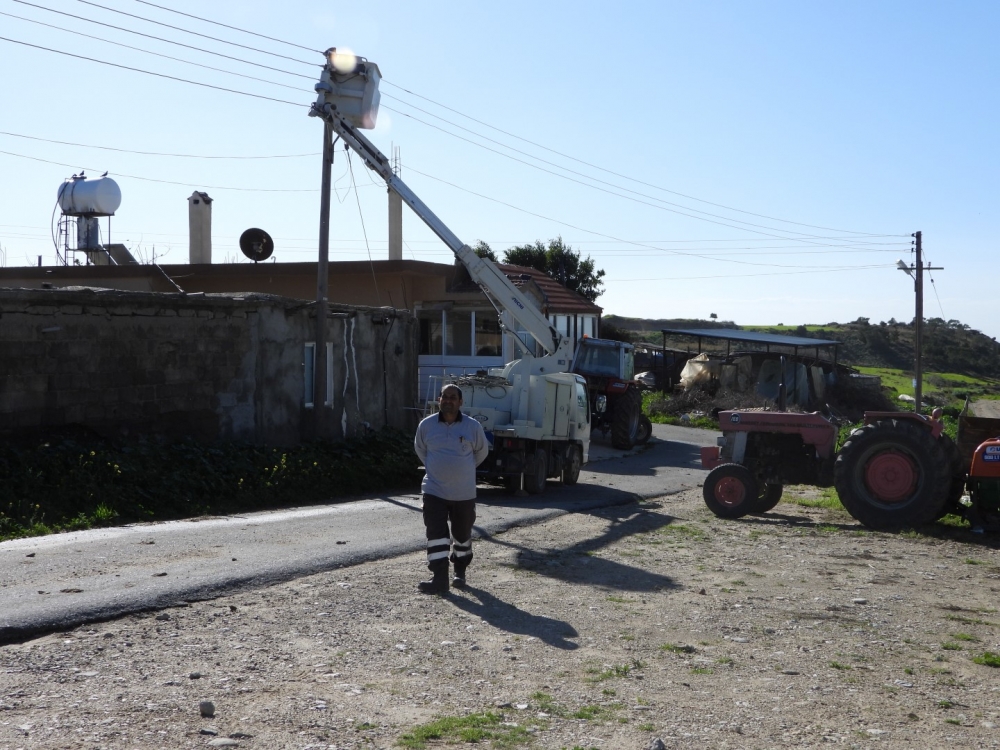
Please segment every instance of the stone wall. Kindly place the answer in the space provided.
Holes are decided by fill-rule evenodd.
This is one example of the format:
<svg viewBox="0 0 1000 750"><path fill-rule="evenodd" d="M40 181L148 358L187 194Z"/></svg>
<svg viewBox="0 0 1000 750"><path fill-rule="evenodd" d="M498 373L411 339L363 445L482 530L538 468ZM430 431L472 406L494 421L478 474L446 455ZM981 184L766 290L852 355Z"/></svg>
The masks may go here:
<svg viewBox="0 0 1000 750"><path fill-rule="evenodd" d="M0 290L0 437L80 425L112 437L147 432L209 440L239 440L272 445L291 445L314 436L315 408L305 406L305 344L314 338L315 313L309 302L259 294L169 294L80 289ZM331 305L327 337L332 349L332 401L325 410L326 435L335 440L387 425L407 429L415 425L417 367L416 328L413 316L406 311Z"/></svg>

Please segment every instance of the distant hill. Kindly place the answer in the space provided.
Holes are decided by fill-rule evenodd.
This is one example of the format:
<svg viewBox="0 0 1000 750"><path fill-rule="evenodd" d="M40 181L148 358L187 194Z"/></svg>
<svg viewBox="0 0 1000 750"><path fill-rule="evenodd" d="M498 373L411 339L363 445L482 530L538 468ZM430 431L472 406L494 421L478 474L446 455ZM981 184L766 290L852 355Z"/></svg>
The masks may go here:
<svg viewBox="0 0 1000 750"><path fill-rule="evenodd" d="M602 318L602 336L619 337L628 340L662 343L662 328L732 328L812 338L830 339L842 342L838 350L838 361L853 366L884 367L912 370L914 354L914 326L894 321L872 323L864 317L849 323L768 326L738 325L731 321L684 319L644 319L607 315ZM940 318L929 318L924 323L922 349L923 368L925 372L949 372L990 379L1000 378L1000 344L995 340L955 320L946 321ZM667 346L687 350L692 344L691 339L667 338Z"/></svg>

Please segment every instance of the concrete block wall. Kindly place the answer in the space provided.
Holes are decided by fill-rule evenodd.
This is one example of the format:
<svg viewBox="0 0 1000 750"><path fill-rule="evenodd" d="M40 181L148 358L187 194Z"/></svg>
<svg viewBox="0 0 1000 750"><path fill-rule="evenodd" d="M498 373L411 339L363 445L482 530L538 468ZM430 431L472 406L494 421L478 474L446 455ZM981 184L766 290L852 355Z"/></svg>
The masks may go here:
<svg viewBox="0 0 1000 750"><path fill-rule="evenodd" d="M304 406L304 349L315 333L314 309L308 302L260 294L170 294L87 289L0 290L0 436L81 425L110 436L149 432L208 440L241 440L274 445L291 445L314 436L314 409ZM327 437L339 440L385 424L406 429L414 425L417 371L416 327L412 315L404 311L332 305L327 334L333 346L333 403L326 407Z"/></svg>

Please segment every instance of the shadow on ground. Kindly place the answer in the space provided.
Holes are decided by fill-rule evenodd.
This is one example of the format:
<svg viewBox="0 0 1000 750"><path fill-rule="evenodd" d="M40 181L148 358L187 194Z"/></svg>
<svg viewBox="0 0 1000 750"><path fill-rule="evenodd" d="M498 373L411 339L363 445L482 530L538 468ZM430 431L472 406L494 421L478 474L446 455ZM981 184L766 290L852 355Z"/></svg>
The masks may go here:
<svg viewBox="0 0 1000 750"><path fill-rule="evenodd" d="M553 647L565 650L577 649L578 644L566 639L578 636L578 632L569 623L548 617L530 614L512 604L503 601L484 590L468 585L461 590L457 590L448 598L456 607L487 622L492 626L511 633L535 637Z"/></svg>
<svg viewBox="0 0 1000 750"><path fill-rule="evenodd" d="M629 505L598 508L591 515L609 519L610 525L603 534L562 548L533 549L511 544L502 538L490 537L483 541L516 550L514 567L548 577L571 582L585 582L589 585L603 586L609 589L639 592L648 592L677 589L678 585L671 577L652 573L640 567L629 565L594 554L625 537L653 532L674 523L674 518L655 507L645 507L634 503Z"/></svg>

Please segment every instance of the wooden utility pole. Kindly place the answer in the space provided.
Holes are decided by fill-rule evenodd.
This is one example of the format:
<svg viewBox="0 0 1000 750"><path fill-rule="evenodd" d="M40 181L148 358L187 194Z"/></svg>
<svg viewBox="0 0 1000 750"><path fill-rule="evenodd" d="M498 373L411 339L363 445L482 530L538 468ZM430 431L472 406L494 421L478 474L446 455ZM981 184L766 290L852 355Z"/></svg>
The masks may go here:
<svg viewBox="0 0 1000 750"><path fill-rule="evenodd" d="M920 415L922 403L922 348L923 326L923 271L943 270L943 267L924 266L922 260L922 232L918 231L913 233L916 259L915 267L906 267L904 263L899 269L908 272L914 278L916 303L914 327L915 337L915 375L914 380L915 412Z"/></svg>
<svg viewBox="0 0 1000 750"><path fill-rule="evenodd" d="M329 123L324 123L319 240L317 271L316 321L314 359L314 391L313 395L314 415L314 438L324 439L329 437L326 402L327 398L326 388L328 379L326 350L328 313L328 292L329 232L331 197L331 181L333 157L333 130Z"/></svg>

